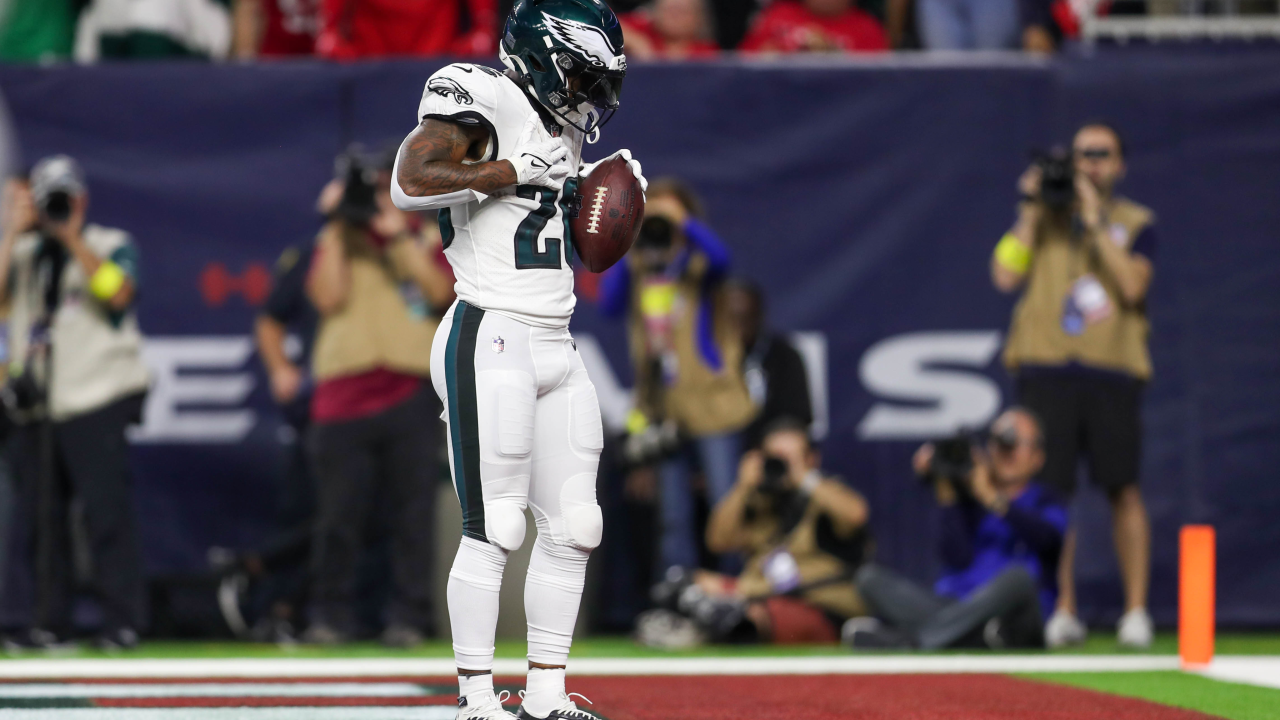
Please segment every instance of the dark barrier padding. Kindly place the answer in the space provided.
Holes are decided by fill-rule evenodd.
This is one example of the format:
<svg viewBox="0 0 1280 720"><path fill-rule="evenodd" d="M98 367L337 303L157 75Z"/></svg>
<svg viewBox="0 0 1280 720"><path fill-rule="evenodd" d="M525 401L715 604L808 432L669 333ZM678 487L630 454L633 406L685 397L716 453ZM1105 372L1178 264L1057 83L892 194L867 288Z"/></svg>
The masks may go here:
<svg viewBox="0 0 1280 720"><path fill-rule="evenodd" d="M1127 135L1130 172L1123 191L1159 213L1160 250L1150 303L1156 375L1147 395L1143 480L1155 529L1153 610L1161 623L1176 617L1176 528L1187 522L1212 522L1220 532L1219 619L1233 625L1280 624L1280 522L1280 357L1280 257L1275 240L1280 221L1280 53L1181 56L1120 53L1058 61L994 60L947 66L924 60L837 66L725 64L633 67L626 83L623 110L606 130L600 149L633 148L650 177L679 174L703 193L712 225L734 246L738 270L764 282L776 326L825 335L830 431L824 447L827 464L869 496L881 561L924 579L937 569L929 498L908 475L908 457L920 438L965 418L964 406L936 402L943 397L980 404L1012 400L996 350L1013 304L987 281L988 253L1012 220L1015 181L1032 148L1065 141L1083 118L1104 117ZM251 265L269 266L283 246L308 240L318 227L313 201L345 142L397 140L412 128L421 86L439 62L336 65L305 63L220 67L192 64L0 69L26 160L66 151L84 162L92 192L92 219L131 230L143 250L141 317L159 380L136 451L148 566L155 572L197 569L209 544L249 545L262 537L271 514L273 475L281 462L274 411L247 336L253 314ZM1118 616L1120 601L1105 501L1092 489L1080 497L1080 594L1085 616L1098 622ZM596 336L625 387L629 382L622 332L582 301L574 332Z"/></svg>

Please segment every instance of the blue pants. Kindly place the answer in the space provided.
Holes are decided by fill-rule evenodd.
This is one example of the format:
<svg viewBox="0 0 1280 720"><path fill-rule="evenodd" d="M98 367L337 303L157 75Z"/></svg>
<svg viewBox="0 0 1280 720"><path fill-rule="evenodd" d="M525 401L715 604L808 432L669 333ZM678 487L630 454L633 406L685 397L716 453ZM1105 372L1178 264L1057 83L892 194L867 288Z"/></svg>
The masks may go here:
<svg viewBox="0 0 1280 720"><path fill-rule="evenodd" d="M931 50L1008 49L1021 47L1019 0L919 0L917 7L918 27L924 47Z"/></svg>
<svg viewBox="0 0 1280 720"><path fill-rule="evenodd" d="M713 505L726 495L735 484L740 453L740 437L738 432L694 438L676 455L664 461L659 469L660 481L661 528L660 572L673 566L692 568L698 566L700 539L696 536L695 499L690 483L695 467L701 467L706 479L709 502Z"/></svg>

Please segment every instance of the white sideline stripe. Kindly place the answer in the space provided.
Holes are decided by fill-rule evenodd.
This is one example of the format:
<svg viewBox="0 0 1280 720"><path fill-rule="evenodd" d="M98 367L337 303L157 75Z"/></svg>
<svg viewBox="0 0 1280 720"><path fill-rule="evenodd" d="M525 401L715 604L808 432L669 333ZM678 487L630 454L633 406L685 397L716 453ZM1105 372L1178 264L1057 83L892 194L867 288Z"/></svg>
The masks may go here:
<svg viewBox="0 0 1280 720"><path fill-rule="evenodd" d="M1280 688L1280 658L1264 656L1260 657L1225 656L1214 659L1208 668L1196 671L1202 675L1216 680L1276 688Z"/></svg>
<svg viewBox="0 0 1280 720"><path fill-rule="evenodd" d="M183 708L104 708L6 709L2 711L4 720L113 720L297 720L303 716L308 720L454 720L458 708L451 706L425 706L421 707L353 707Z"/></svg>
<svg viewBox="0 0 1280 720"><path fill-rule="evenodd" d="M86 684L34 683L30 684L0 684L0 699L25 698L122 698L167 697L395 697L430 695L429 691L418 685L407 683L200 683Z"/></svg>
<svg viewBox="0 0 1280 720"><path fill-rule="evenodd" d="M899 655L852 655L797 657L702 658L570 659L569 673L588 676L697 675L810 675L833 674L1061 672L1177 670L1180 666L1177 656L1135 655L1020 655L966 654L933 656ZM366 658L350 659L231 659L49 659L0 660L0 679L138 678L361 677L431 676L450 677L456 673L453 659ZM494 662L496 675L521 676L526 673L525 660L503 659Z"/></svg>

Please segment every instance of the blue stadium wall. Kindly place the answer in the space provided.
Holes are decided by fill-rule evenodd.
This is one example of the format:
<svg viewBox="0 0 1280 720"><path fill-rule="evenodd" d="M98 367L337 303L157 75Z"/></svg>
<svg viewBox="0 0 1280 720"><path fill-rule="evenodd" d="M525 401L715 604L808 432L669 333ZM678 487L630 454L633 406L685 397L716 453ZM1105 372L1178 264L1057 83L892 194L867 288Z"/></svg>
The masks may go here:
<svg viewBox="0 0 1280 720"><path fill-rule="evenodd" d="M630 146L650 176L681 175L704 196L711 224L731 243L738 272L761 281L770 295L772 324L826 340L827 464L870 498L880 560L925 580L937 569L929 498L907 472L909 455L919 440L980 419L1014 399L997 351L1013 305L987 281L989 251L1012 220L1016 179L1033 149L1064 142L1083 119L1108 118L1127 136L1130 172L1122 191L1158 212L1161 243L1150 304L1155 375L1146 395L1143 482L1154 524L1153 610L1163 624L1176 619L1176 531L1185 522L1212 523L1219 532L1219 619L1230 626L1280 626L1280 233L1280 53L1182 54L1136 51L1056 60L991 59L944 65L930 60L636 66L627 79L623 109L588 156ZM44 68L0 67L0 81L26 162L57 151L78 156L88 172L94 221L131 230L144 253L141 316L157 381L147 425L136 439L137 490L149 570L156 574L197 569L209 545L251 546L267 532L282 453L278 421L249 340L255 268L270 267L284 246L311 241L320 223L312 207L337 152L353 139L376 145L411 130L421 88L438 61L369 64L149 65ZM1105 499L1091 489L1077 498L1081 610L1095 622L1114 620L1121 607ZM597 339L622 388L630 385L623 333L581 300L574 332Z"/></svg>

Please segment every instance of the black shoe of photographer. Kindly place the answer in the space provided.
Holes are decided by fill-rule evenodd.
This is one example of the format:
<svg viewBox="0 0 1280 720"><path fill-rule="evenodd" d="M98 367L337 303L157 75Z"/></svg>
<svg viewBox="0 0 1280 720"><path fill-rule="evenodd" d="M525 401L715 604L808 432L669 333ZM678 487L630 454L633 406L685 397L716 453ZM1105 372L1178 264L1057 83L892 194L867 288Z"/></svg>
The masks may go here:
<svg viewBox="0 0 1280 720"><path fill-rule="evenodd" d="M423 643L425 638L419 630L411 626L400 623L396 623L387 626L380 637L380 643L386 647L401 649L410 649Z"/></svg>
<svg viewBox="0 0 1280 720"><path fill-rule="evenodd" d="M28 652L50 652L69 651L76 648L75 643L61 637L54 632L38 628L32 628L17 632L5 638L3 643L5 652L12 655Z"/></svg>
<svg viewBox="0 0 1280 720"><path fill-rule="evenodd" d="M138 633L134 629L127 627L116 629L104 632L96 637L94 643L95 647L104 652L111 653L117 653L135 649L139 643Z"/></svg>
<svg viewBox="0 0 1280 720"><path fill-rule="evenodd" d="M845 622L841 634L843 644L855 650L881 650L908 649L912 647L910 640L904 635L885 625L875 618L871 617L855 617Z"/></svg>

